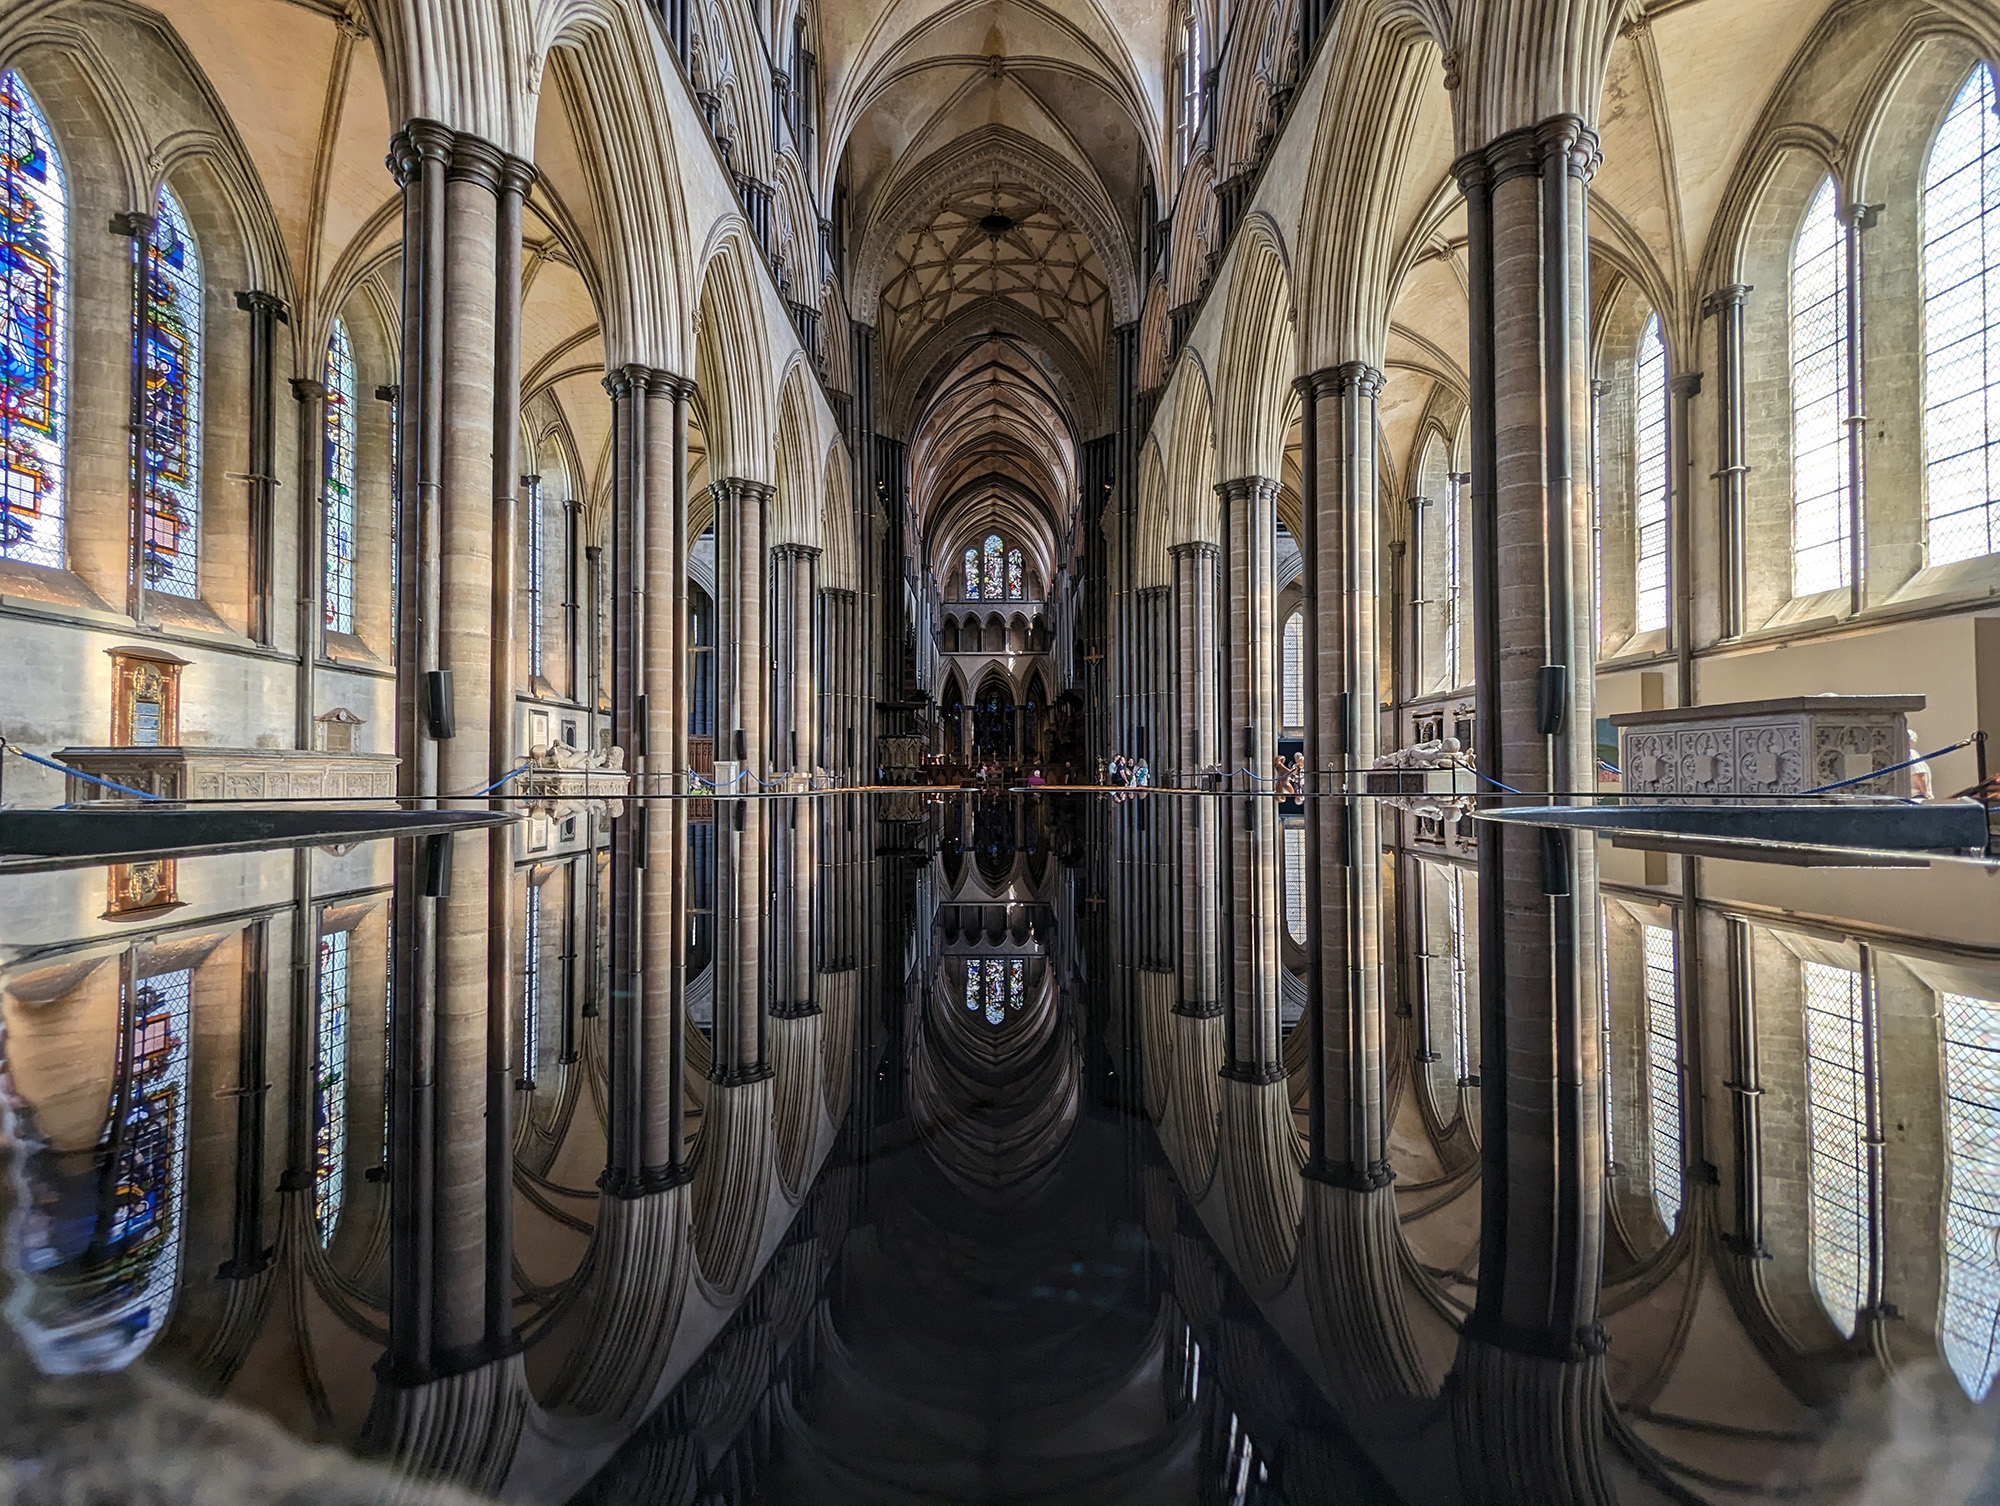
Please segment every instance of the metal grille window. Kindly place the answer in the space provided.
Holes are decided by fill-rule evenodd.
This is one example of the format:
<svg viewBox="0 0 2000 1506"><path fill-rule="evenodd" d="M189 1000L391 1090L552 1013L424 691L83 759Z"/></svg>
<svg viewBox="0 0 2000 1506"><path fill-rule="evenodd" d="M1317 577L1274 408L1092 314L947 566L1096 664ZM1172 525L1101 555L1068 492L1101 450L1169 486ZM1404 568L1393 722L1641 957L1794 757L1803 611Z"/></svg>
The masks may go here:
<svg viewBox="0 0 2000 1506"><path fill-rule="evenodd" d="M1661 1219L1669 1231L1676 1229L1683 1199L1683 1113L1677 1011L1676 940L1672 928L1648 924L1644 929L1643 956L1647 1040L1649 1145L1652 1194Z"/></svg>
<svg viewBox="0 0 2000 1506"><path fill-rule="evenodd" d="M2000 552L2000 132L1993 72L1982 62L1962 88L1934 139L1922 189L1925 375L1924 418L1927 560L1935 566Z"/></svg>
<svg viewBox="0 0 2000 1506"><path fill-rule="evenodd" d="M144 500L143 564L146 590L188 598L199 596L198 558L202 397L202 283L199 255L189 222L177 197L163 185L155 205L155 228L147 241L142 263L144 414L136 456Z"/></svg>
<svg viewBox="0 0 2000 1506"><path fill-rule="evenodd" d="M313 1202L315 1224L322 1247L331 1244L342 1207L347 1128L345 1096L349 1018L349 933L340 931L321 935L318 950L314 1083Z"/></svg>
<svg viewBox="0 0 2000 1506"><path fill-rule="evenodd" d="M1859 1312L1867 1305L1867 1270L1873 1223L1866 1155L1866 1070L1868 1061L1859 971L1807 961L1801 965L1805 1008L1810 1266L1814 1288L1829 1316L1844 1335L1853 1336Z"/></svg>
<svg viewBox="0 0 2000 1506"><path fill-rule="evenodd" d="M2000 1370L2000 1002L1947 992L1941 996L1944 1059L1947 1186L1942 1311L1939 1334L1945 1358L1969 1397L1976 1402L1986 1398Z"/></svg>
<svg viewBox="0 0 2000 1506"><path fill-rule="evenodd" d="M333 321L326 354L323 439L324 467L322 513L323 535L324 626L331 631L351 634L354 630L356 500L355 496L357 432L355 362L351 343L342 321Z"/></svg>
<svg viewBox="0 0 2000 1506"><path fill-rule="evenodd" d="M1636 628L1642 632L1664 629L1669 621L1668 544L1668 410L1667 355L1657 314L1649 319L1640 342L1634 378L1634 527L1636 583Z"/></svg>
<svg viewBox="0 0 2000 1506"><path fill-rule="evenodd" d="M65 565L64 514L66 472L68 255L66 194L62 168L47 122L16 71L0 71L0 201L7 209L0 217L0 558L60 569Z"/></svg>
<svg viewBox="0 0 2000 1506"><path fill-rule="evenodd" d="M1836 185L1830 176L1822 185L1804 219L1793 253L1790 290L1790 360L1792 420L1793 590L1800 597L1850 584L1849 349L1847 229L1840 218Z"/></svg>

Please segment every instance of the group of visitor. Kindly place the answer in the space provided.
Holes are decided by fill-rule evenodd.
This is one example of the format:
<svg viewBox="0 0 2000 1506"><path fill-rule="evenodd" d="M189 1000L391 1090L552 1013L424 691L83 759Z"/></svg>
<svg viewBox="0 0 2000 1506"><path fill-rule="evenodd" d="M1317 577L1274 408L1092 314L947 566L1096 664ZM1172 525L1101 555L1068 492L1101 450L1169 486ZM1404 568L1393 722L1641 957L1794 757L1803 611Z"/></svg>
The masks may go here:
<svg viewBox="0 0 2000 1506"><path fill-rule="evenodd" d="M1107 781L1112 787L1127 788L1145 788L1151 786L1151 773L1149 765L1143 757L1135 760L1121 754L1112 756L1107 767Z"/></svg>

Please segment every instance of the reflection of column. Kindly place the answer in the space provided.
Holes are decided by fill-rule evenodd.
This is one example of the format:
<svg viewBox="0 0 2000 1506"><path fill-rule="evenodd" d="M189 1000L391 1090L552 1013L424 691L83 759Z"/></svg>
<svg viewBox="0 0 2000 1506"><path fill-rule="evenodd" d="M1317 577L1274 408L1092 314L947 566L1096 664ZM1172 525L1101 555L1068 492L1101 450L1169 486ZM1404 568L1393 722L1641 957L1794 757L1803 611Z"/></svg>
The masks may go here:
<svg viewBox="0 0 2000 1506"><path fill-rule="evenodd" d="M768 772L765 721L765 683L764 610L766 567L766 515L772 489L763 483L728 477L714 482L717 599L716 656L718 660L716 750L718 782L746 770L759 780Z"/></svg>
<svg viewBox="0 0 2000 1506"><path fill-rule="evenodd" d="M607 1154L601 1186L616 1195L632 1196L643 1190L646 1161L643 1082L645 1008L642 940L643 871L648 859L643 807L633 803L614 808L610 834L605 924L608 956L607 1023ZM624 750L628 767L635 767L651 716L642 714L647 641L647 480L650 372L628 365L604 379L613 404L610 594L611 640L610 706L611 744Z"/></svg>
<svg viewBox="0 0 2000 1506"><path fill-rule="evenodd" d="M1219 757L1230 774L1224 785L1242 795L1221 805L1226 864L1224 986L1229 1005L1225 1076L1252 1082L1273 1082L1283 1074L1278 1058L1279 926L1275 807L1257 792L1268 790L1276 722L1274 638L1276 482L1252 476L1221 483L1225 599L1222 657L1226 733Z"/></svg>
<svg viewBox="0 0 2000 1506"><path fill-rule="evenodd" d="M1608 1499L1598 1462L1604 1338L1599 1321L1603 1156L1594 853L1555 832L1486 821L1479 832L1483 1199L1478 1302L1460 1337L1457 1421L1461 1469L1476 1497L1532 1498L1559 1501ZM1479 705L1475 750L1482 775L1532 795L1594 788L1591 615L1576 563L1590 559L1587 182L1597 157L1595 136L1573 116L1507 133L1456 164L1467 202L1470 302L1475 676Z"/></svg>
<svg viewBox="0 0 2000 1506"><path fill-rule="evenodd" d="M772 910L772 968L770 1014L777 1018L799 1018L819 1013L814 949L818 868L816 812L810 802L786 799L772 819L771 846L775 870L770 888L779 898Z"/></svg>
<svg viewBox="0 0 2000 1506"><path fill-rule="evenodd" d="M1220 803L1203 799L1175 799L1178 822L1179 972L1179 995L1174 1007L1177 1014L1206 1019L1222 1013L1223 1003L1220 958Z"/></svg>
<svg viewBox="0 0 2000 1506"><path fill-rule="evenodd" d="M657 1191L686 1179L683 1091L686 1040L685 971L686 903L685 898L686 802L662 801L647 805L641 825L645 846L644 870L639 876L644 924L641 931L640 987L642 998L637 1070L641 1151L637 1173L621 1190L632 1196Z"/></svg>
<svg viewBox="0 0 2000 1506"><path fill-rule="evenodd" d="M763 1011L765 959L762 935L765 918L764 847L767 801L745 798L716 803L716 873L715 914L716 948L712 1013L712 1079L727 1086L755 1081L772 1075L765 1048Z"/></svg>

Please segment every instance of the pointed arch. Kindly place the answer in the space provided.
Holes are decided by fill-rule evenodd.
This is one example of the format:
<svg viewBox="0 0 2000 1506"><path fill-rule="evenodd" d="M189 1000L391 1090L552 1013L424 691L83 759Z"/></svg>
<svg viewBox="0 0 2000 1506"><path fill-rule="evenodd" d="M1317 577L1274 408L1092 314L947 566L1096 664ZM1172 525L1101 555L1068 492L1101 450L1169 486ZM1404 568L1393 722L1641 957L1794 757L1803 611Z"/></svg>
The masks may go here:
<svg viewBox="0 0 2000 1506"><path fill-rule="evenodd" d="M1220 543L1220 506L1214 490L1217 481L1215 432L1208 376L1197 357L1191 351L1184 354L1165 400L1171 404L1166 472L1167 544Z"/></svg>
<svg viewBox="0 0 2000 1506"><path fill-rule="evenodd" d="M1290 274L1276 228L1260 215L1247 221L1238 245L1226 309L1219 366L1222 401L1217 416L1218 462L1223 479L1253 475L1279 479L1282 473L1285 431L1299 365Z"/></svg>
<svg viewBox="0 0 2000 1506"><path fill-rule="evenodd" d="M737 216L724 222L705 261L696 337L696 378L701 394L710 481L733 477L768 482L773 480L771 402L765 378L768 348L751 266L755 251L747 225Z"/></svg>

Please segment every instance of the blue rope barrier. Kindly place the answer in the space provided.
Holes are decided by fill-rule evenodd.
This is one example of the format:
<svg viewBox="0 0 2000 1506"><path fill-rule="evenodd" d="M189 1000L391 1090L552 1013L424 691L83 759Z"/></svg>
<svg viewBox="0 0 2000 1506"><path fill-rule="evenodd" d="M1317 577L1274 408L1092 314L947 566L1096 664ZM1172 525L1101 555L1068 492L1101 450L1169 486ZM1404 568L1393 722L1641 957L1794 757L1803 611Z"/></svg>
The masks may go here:
<svg viewBox="0 0 2000 1506"><path fill-rule="evenodd" d="M489 793L519 774L531 768L532 764L523 764L503 775L480 789L462 794L453 794L440 797L453 799L472 798Z"/></svg>
<svg viewBox="0 0 2000 1506"><path fill-rule="evenodd" d="M1832 792L1878 778L1948 754L1972 745L1975 739L1968 738L1931 753L1921 754L1896 764L1864 774L1802 792L1809 795Z"/></svg>
<svg viewBox="0 0 2000 1506"><path fill-rule="evenodd" d="M1470 768L1476 777L1507 793L1518 795L1524 793L1515 788L1484 774L1476 768Z"/></svg>
<svg viewBox="0 0 2000 1506"><path fill-rule="evenodd" d="M160 802L162 797L89 774L56 761L41 757L9 743L0 743L0 751L10 753L52 770L96 785L151 802Z"/></svg>

